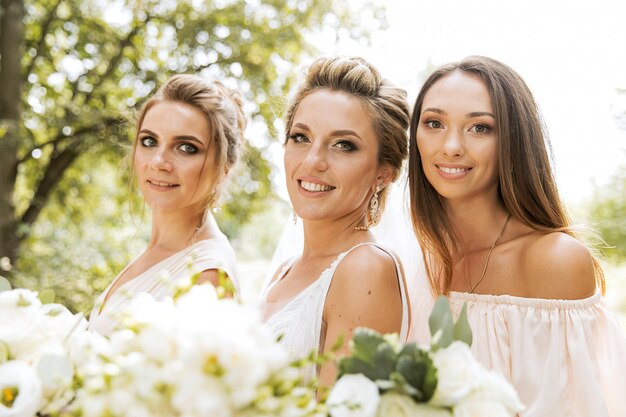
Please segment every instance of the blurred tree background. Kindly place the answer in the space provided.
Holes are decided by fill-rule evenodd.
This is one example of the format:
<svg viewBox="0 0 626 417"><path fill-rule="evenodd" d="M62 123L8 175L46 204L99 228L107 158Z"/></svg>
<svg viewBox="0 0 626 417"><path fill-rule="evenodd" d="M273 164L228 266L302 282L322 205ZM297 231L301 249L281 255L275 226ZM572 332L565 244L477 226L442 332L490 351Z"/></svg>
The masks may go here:
<svg viewBox="0 0 626 417"><path fill-rule="evenodd" d="M268 259L289 210L276 194L271 149L276 142L285 99L297 76L300 63L320 53L309 40L322 30L338 37L347 36L367 42L368 34L386 26L384 11L369 5L378 26L358 22L359 14L348 9L348 0L0 0L0 275L7 276L15 287L53 288L59 300L75 311L88 311L95 297L145 244L150 220L143 212L141 200L130 192L124 159L132 139L134 111L173 73L186 72L220 80L243 91L251 121L248 131L248 143L237 172L232 174L230 191L217 215L220 225L233 242L240 260L245 261L242 273L262 275L267 263L255 263L255 259ZM626 167L621 167L608 185L599 186L588 203L573 208L578 219L595 225L608 245L602 250L607 262L608 296L612 296L611 288L626 288ZM626 313L626 292L621 290L613 304ZM626 113L617 119L626 132ZM422 78L432 69L425 67Z"/></svg>
<svg viewBox="0 0 626 417"><path fill-rule="evenodd" d="M606 244L602 249L603 255L610 261L617 263L622 263L626 262L626 166L621 166L614 175L608 184L601 187L597 187L588 209L590 219L600 233Z"/></svg>
<svg viewBox="0 0 626 417"><path fill-rule="evenodd" d="M285 210L272 188L272 168L267 149L275 138L284 100L296 77L299 61L319 53L306 39L316 31L348 32L351 37L367 39L367 32L354 19L345 1L317 0L64 0L2 0L0 11L0 274L7 276L15 287L52 288L60 301L75 311L88 311L95 297L145 244L148 219L143 218L140 199L129 192L129 179L123 161L132 139L134 111L173 73L197 73L243 91L254 137L250 137L237 172L231 176L231 190L217 216L223 231L236 242L244 255L269 257ZM383 11L376 10L381 28L386 24ZM128 204L138 208L133 216ZM251 234L249 224L255 225Z"/></svg>

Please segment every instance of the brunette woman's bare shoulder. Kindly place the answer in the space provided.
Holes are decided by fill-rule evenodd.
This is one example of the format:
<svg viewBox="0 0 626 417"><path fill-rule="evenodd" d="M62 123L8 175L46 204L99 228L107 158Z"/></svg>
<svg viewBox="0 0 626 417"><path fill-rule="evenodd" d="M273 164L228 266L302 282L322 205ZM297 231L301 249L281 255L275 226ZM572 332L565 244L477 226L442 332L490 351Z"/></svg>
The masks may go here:
<svg viewBox="0 0 626 417"><path fill-rule="evenodd" d="M579 299L586 298L594 294L596 289L595 275L592 255L587 247L577 239L565 233L558 232L544 233L536 233L528 237L522 253L521 265L529 293L533 298L556 299Z"/></svg>

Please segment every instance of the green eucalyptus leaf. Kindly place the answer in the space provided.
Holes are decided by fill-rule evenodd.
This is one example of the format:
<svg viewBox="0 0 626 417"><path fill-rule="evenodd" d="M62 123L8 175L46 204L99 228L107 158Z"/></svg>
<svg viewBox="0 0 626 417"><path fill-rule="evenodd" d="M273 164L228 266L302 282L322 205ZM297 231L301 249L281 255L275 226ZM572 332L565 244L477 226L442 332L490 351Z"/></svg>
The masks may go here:
<svg viewBox="0 0 626 417"><path fill-rule="evenodd" d="M453 334L454 321L453 316L448 299L444 296L440 296L437 300L429 318L429 326L432 337L432 345L434 350L447 347L454 341Z"/></svg>
<svg viewBox="0 0 626 417"><path fill-rule="evenodd" d="M377 349L374 356L374 371L373 380L378 380L389 379L390 374L394 371L396 365L397 355L391 345L387 343L383 344L380 344Z"/></svg>
<svg viewBox="0 0 626 417"><path fill-rule="evenodd" d="M438 383L438 379L437 370L429 356L429 361L426 367L426 372L424 380L422 387L423 401L429 401L432 397L436 389Z"/></svg>
<svg viewBox="0 0 626 417"><path fill-rule="evenodd" d="M351 356L342 358L339 362L338 369L338 379L342 376L346 374L362 374L371 380L375 380L376 372L375 368L371 363L362 360Z"/></svg>
<svg viewBox="0 0 626 417"><path fill-rule="evenodd" d="M407 384L414 388L416 391L414 398L419 401L427 401L432 395L436 386L436 369L428 352L419 348L414 344L407 344L401 352L397 360L396 371L403 376Z"/></svg>
<svg viewBox="0 0 626 417"><path fill-rule="evenodd" d="M419 395L419 391L408 383L403 375L397 371L395 371L390 374L390 379L385 386L389 387L383 391L393 391L398 393L402 395L406 395L411 397L415 397ZM381 384L377 381L377 385L381 388Z"/></svg>
<svg viewBox="0 0 626 417"><path fill-rule="evenodd" d="M4 291L8 291L12 289L10 282L4 277L2 276L0 276L0 292Z"/></svg>
<svg viewBox="0 0 626 417"><path fill-rule="evenodd" d="M43 304L49 304L54 303L55 299L55 292L51 289L46 289L38 293L38 297L42 303Z"/></svg>
<svg viewBox="0 0 626 417"><path fill-rule="evenodd" d="M467 305L468 304L464 303L460 314L455 324L454 323L453 334L454 340L458 340L464 342L470 346L471 346L473 339L471 328L469 324L467 313Z"/></svg>
<svg viewBox="0 0 626 417"><path fill-rule="evenodd" d="M351 346L352 355L357 358L367 363L373 364L375 355L380 345L383 344L389 345L389 343L385 340L381 334L371 329L365 328L357 328L354 333L354 334Z"/></svg>

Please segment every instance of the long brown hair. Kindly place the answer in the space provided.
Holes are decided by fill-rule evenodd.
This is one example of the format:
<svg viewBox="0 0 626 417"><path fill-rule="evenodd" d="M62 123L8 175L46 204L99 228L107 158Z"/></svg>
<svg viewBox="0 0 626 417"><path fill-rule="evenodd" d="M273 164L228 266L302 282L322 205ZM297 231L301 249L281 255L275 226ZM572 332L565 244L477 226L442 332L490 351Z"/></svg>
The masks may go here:
<svg viewBox="0 0 626 417"><path fill-rule="evenodd" d="M409 178L411 213L414 230L423 249L424 260L432 291L438 294L449 294L452 276L452 256L457 250L453 233L439 194L429 182L424 173L416 140L416 135L425 95L436 82L455 71L460 71L477 76L483 81L489 93L496 120L496 131L498 139L498 196L508 212L521 223L539 232L547 233L559 231L577 238L558 192L550 159L551 146L539 109L531 92L521 77L507 65L490 58L479 56L470 56L457 63L448 64L439 68L430 75L421 88L413 109L410 128L409 163ZM593 259L597 283L604 293L604 274L595 256Z"/></svg>

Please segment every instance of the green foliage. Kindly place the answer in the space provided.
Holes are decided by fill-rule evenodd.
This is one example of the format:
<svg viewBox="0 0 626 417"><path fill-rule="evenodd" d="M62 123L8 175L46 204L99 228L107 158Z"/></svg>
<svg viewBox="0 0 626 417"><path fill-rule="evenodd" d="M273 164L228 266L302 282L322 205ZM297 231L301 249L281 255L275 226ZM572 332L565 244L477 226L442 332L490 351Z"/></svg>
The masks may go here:
<svg viewBox="0 0 626 417"><path fill-rule="evenodd" d="M414 343L407 344L402 346L391 336L383 336L372 329L360 328L355 331L351 346L351 355L342 358L339 362L338 378L346 374L362 374L376 383L382 391L393 391L410 396L419 402L426 402L432 397L437 385L437 371L428 351L421 349Z"/></svg>
<svg viewBox="0 0 626 417"><path fill-rule="evenodd" d="M465 303L457 321L455 322L447 297L443 296L439 296L429 318L429 326L432 337L431 343L433 350L447 347L456 340L462 341L470 346L472 342L472 334L467 317L466 307Z"/></svg>
<svg viewBox="0 0 626 417"><path fill-rule="evenodd" d="M441 295L437 300L429 318L429 324L432 336L430 351L419 348L414 342L404 345L399 344L395 335L384 336L371 329L362 328L356 329L351 345L351 355L341 358L338 367L338 379L345 374L362 374L371 380L376 382L381 391L393 391L410 396L417 402L427 402L433 396L438 383L437 370L431 357L431 352L448 347L453 341L457 340L471 345L472 335L467 318L466 306L464 305L459 318L455 323L448 299Z"/></svg>
<svg viewBox="0 0 626 417"><path fill-rule="evenodd" d="M626 165L619 168L608 184L596 189L592 201L589 205L589 217L601 234L602 238L606 243L605 247L601 248L604 255L609 259L622 262L626 260Z"/></svg>
<svg viewBox="0 0 626 417"><path fill-rule="evenodd" d="M295 65L305 56L317 53L307 39L311 32L321 29L349 32L352 37L363 37L367 32L356 30L358 17L350 13L346 1L282 0L265 0L258 2L239 0L120 1L25 0L25 52L22 60L23 74L19 149L15 159L17 176L12 193L21 252L10 278L15 285L37 289L50 288L58 300L74 311L89 312L95 294L101 291L139 249L146 236L146 220L142 221L142 204L128 188L128 173L121 164L132 138L134 111L173 73L196 73L242 91L252 123L267 126L260 137L251 138L232 177L229 195L217 217L225 233L232 238L237 237L243 226L265 210L268 201L275 201L270 180L272 168L264 152L276 134L274 122L283 110L275 105L284 100L296 77ZM137 209L139 220L130 216L129 205ZM383 26L384 18L380 10L375 10Z"/></svg>
<svg viewBox="0 0 626 417"><path fill-rule="evenodd" d="M401 375L408 385L416 389L415 396L419 401L428 401L433 395L437 385L437 371L428 352L418 348L416 344L407 344L402 350L398 356L396 368L397 372Z"/></svg>

